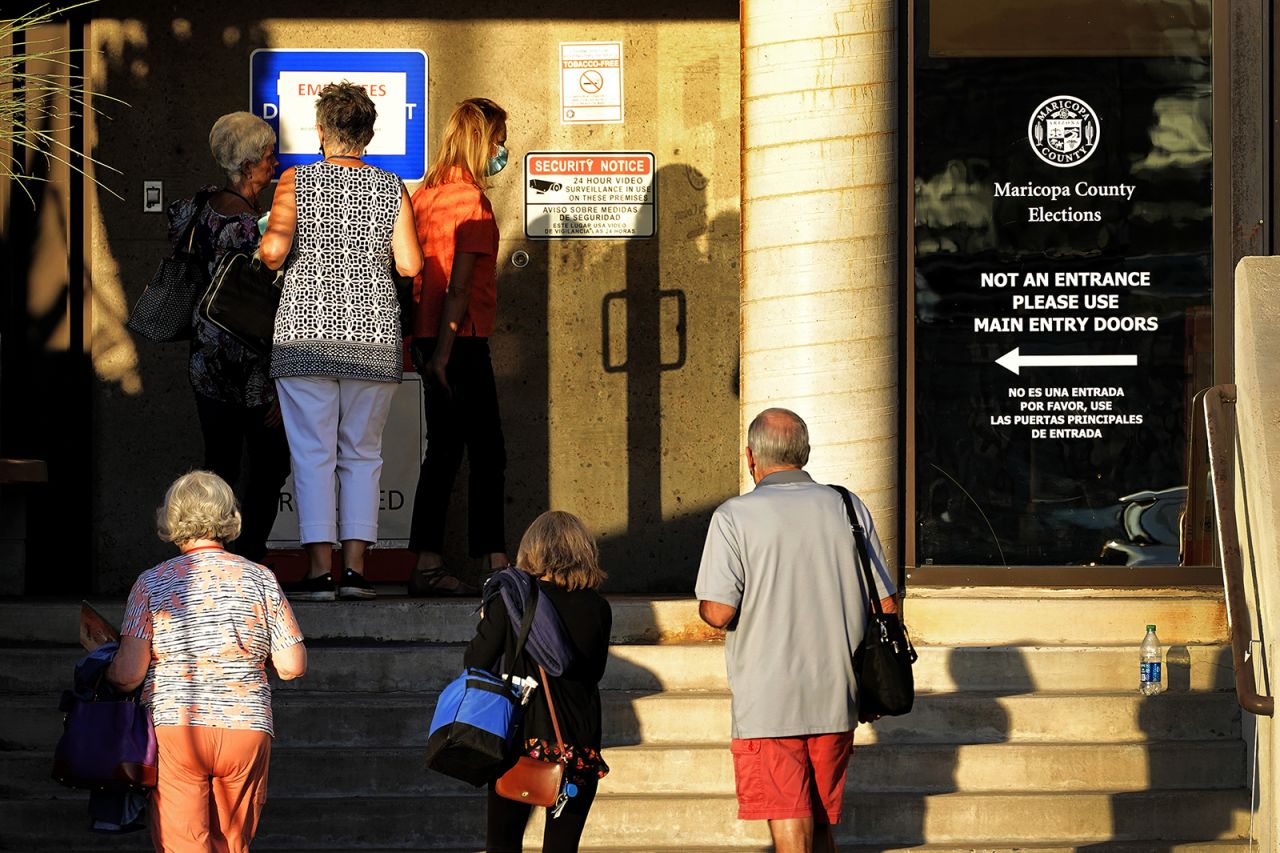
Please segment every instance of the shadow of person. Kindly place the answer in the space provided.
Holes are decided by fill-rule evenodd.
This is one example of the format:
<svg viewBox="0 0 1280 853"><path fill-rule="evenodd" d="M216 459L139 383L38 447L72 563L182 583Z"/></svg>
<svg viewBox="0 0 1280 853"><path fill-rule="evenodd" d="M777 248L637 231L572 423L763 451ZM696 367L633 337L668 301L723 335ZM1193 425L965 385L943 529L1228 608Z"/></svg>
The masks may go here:
<svg viewBox="0 0 1280 853"><path fill-rule="evenodd" d="M1149 853L1171 853L1191 843L1243 837L1248 828L1248 793L1241 789L1247 777L1246 745L1239 732L1240 708L1221 690L1230 690L1233 670L1230 648L1218 649L1211 657L1199 658L1194 647L1173 644L1166 653L1166 692L1147 698L1134 693L1146 762L1144 785L1111 795L1112 832L1110 840L1080 847L1079 851L1109 851L1114 842L1140 842Z"/></svg>
<svg viewBox="0 0 1280 853"><path fill-rule="evenodd" d="M1046 772L1025 754L1028 747L1017 742L1020 733L1013 731L1013 715L1002 699L1031 694L1037 689L1021 649L1015 647L917 647L922 659L917 664L916 703L909 715L887 717L871 725L871 737L859 726L847 781L845 817L836 834L838 843L858 845L859 851L885 851L936 843L984 843L1000 839L1000 827L983 827L981 810L975 826L961 799L931 799L958 792L1021 791L1034 784L1033 774Z"/></svg>

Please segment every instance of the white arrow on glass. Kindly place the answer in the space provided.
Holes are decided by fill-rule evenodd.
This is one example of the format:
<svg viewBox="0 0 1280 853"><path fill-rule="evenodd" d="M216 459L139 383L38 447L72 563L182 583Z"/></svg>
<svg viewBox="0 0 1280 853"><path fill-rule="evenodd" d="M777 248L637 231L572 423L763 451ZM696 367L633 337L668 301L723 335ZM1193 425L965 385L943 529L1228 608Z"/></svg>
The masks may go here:
<svg viewBox="0 0 1280 853"><path fill-rule="evenodd" d="M1020 349L1016 347L996 360L996 363L1018 375L1022 367L1091 367L1114 366L1136 366L1139 362L1136 354L1099 355L1020 355Z"/></svg>

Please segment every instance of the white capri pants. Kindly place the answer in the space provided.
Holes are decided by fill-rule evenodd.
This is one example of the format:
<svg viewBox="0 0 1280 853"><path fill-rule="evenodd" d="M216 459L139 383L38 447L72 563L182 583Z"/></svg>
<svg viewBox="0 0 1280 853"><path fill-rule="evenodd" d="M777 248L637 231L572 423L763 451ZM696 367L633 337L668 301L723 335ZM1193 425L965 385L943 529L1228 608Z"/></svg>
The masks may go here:
<svg viewBox="0 0 1280 853"><path fill-rule="evenodd" d="M307 376L279 378L275 381L291 455L301 544L353 540L377 542L382 437L397 383L341 378Z"/></svg>

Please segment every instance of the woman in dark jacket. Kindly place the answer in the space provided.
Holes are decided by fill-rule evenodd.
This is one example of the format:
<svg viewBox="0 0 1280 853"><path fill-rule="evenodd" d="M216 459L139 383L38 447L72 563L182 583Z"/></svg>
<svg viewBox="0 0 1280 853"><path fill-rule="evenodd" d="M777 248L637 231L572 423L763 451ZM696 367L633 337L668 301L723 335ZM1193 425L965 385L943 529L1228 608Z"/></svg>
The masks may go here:
<svg viewBox="0 0 1280 853"><path fill-rule="evenodd" d="M517 565L537 580L540 605L552 604L564 626L574 659L561 676L548 676L548 685L535 691L523 718L519 743L521 753L543 761L565 761L567 781L576 786L576 795L570 798L557 819L548 810L543 845L544 853L575 853L601 778L609 772L601 754L602 727L599 683L605 671L612 620L610 604L596 591L607 575L600 569L597 545L583 523L573 514L551 510L538 517L527 530L519 546ZM537 666L526 653L513 662L517 634L501 595L486 604L477 633L465 653L465 665L540 680ZM487 849L490 853L520 853L531 806L499 797L491 784L488 791ZM550 689L565 748L560 756L545 693Z"/></svg>

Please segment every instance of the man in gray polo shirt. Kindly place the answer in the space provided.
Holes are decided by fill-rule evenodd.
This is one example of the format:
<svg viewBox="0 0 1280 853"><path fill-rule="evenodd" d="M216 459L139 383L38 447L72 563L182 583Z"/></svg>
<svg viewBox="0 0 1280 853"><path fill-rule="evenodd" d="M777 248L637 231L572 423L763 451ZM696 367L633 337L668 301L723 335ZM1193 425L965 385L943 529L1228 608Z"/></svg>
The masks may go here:
<svg viewBox="0 0 1280 853"><path fill-rule="evenodd" d="M726 662L732 698L732 747L740 820L767 819L777 852L835 851L832 826L839 822L853 730L859 720L852 654L863 637L868 600L856 558L854 540L840 494L802 471L810 453L805 421L788 409L772 408L761 412L749 426L746 459L756 489L722 503L711 519L696 585L702 619L726 630ZM887 612L896 612L895 590L872 519L864 504L854 495L853 504L865 533L880 598Z"/></svg>

